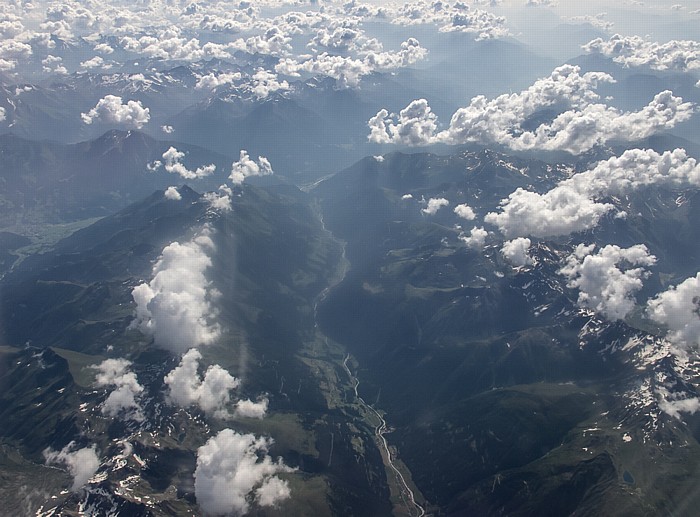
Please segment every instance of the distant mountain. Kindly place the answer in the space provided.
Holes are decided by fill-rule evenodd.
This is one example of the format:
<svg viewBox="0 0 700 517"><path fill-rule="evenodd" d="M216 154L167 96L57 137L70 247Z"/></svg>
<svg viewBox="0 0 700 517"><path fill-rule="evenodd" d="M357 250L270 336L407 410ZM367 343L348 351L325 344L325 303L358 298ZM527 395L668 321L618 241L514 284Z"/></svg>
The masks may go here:
<svg viewBox="0 0 700 517"><path fill-rule="evenodd" d="M233 159L190 145L155 140L138 131L120 131L112 130L94 140L68 145L49 142L30 141L10 134L0 136L0 177L3 187L0 197L0 227L12 227L19 228L41 223L58 223L103 216L122 208L156 189L178 184L184 181L178 175L166 172L163 167L155 171L148 171L146 166L157 160L163 161L162 155L171 145L186 153L183 163L191 169L213 163L217 166L216 173L211 177L196 181L204 188L213 189L225 181Z"/></svg>

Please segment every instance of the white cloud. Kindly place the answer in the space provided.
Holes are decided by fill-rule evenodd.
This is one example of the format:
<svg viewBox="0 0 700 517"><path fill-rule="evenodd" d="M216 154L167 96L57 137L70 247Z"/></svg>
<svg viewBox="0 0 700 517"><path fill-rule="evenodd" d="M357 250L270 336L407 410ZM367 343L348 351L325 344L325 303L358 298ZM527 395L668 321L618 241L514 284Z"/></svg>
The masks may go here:
<svg viewBox="0 0 700 517"><path fill-rule="evenodd" d="M626 151L620 156L601 161L589 170L562 181L550 191L540 194L519 188L502 201L500 212L493 212L485 215L485 221L498 227L506 237L527 236L543 237L565 235L595 227L603 215L614 209L613 204L597 202L596 199L627 194L635 190L653 185L666 185L676 187L700 187L700 167L695 159L688 157L684 150L678 149L660 154L652 150L631 149Z"/></svg>
<svg viewBox="0 0 700 517"><path fill-rule="evenodd" d="M478 250L483 249L488 233L483 227L473 227L470 231L470 235L468 236L462 232L458 238L465 244L469 247Z"/></svg>
<svg viewBox="0 0 700 517"><path fill-rule="evenodd" d="M96 446L88 447L80 449L75 449L75 443L71 442L60 451L55 451L51 449L44 450L43 454L47 464L57 464L64 465L73 479L73 484L71 489L75 491L85 485L88 481L96 472L99 467L99 459L96 452Z"/></svg>
<svg viewBox="0 0 700 517"><path fill-rule="evenodd" d="M44 72L65 75L69 73L62 63L62 58L57 56L49 55L42 60L42 68Z"/></svg>
<svg viewBox="0 0 700 517"><path fill-rule="evenodd" d="M144 417L138 399L143 391L143 387L139 383L135 374L129 371L132 363L125 359L107 359L93 368L98 370L95 382L97 386L114 388L102 405L101 411L104 415L115 417L123 412L127 418L142 421Z"/></svg>
<svg viewBox="0 0 700 517"><path fill-rule="evenodd" d="M367 122L370 129L369 140L376 143L390 143L416 146L425 145L435 140L435 133L437 129L437 117L432 111L426 99L419 99L413 101L399 113L398 117L394 114L390 115L386 109L382 109Z"/></svg>
<svg viewBox="0 0 700 517"><path fill-rule="evenodd" d="M412 145L428 145L438 143L457 145L473 142L504 145L516 150L563 150L577 155L611 140L632 141L644 138L689 119L695 107L666 91L657 94L648 105L636 112L624 112L603 103L595 90L601 82L613 82L612 76L601 72L588 72L582 75L578 66L565 65L555 69L548 78L540 79L526 90L516 94L505 94L490 100L483 96L474 97L469 106L457 110L453 115L448 128L437 133L437 120L424 98L414 101L397 116L383 109L368 121L370 131L369 140L373 142ZM537 117L545 110L555 110L558 114L551 120L538 121ZM524 129L523 125L532 121L537 120L535 129Z"/></svg>
<svg viewBox="0 0 700 517"><path fill-rule="evenodd" d="M700 272L695 277L691 277L661 293L648 302L648 313L651 319L667 327L669 332L667 337L672 343L686 348L700 346Z"/></svg>
<svg viewBox="0 0 700 517"><path fill-rule="evenodd" d="M402 195L401 199L404 200L409 200L413 199L413 195L409 193L407 194Z"/></svg>
<svg viewBox="0 0 700 517"><path fill-rule="evenodd" d="M171 146L162 156L165 164L165 170L170 173L174 173L179 175L185 179L199 179L210 175L216 170L216 166L213 163L205 166L199 167L194 171L189 170L181 161L185 156L185 153L177 150L176 148Z"/></svg>
<svg viewBox="0 0 700 517"><path fill-rule="evenodd" d="M274 505L290 496L289 485L274 474L293 471L280 460L274 462L267 453L273 442L269 439L248 434L240 434L230 429L224 429L217 435L209 439L197 452L197 466L194 474L195 480L195 494L200 507L206 515L220 515L225 514L242 515L248 512L254 502L262 506Z"/></svg>
<svg viewBox="0 0 700 517"><path fill-rule="evenodd" d="M520 267L533 264L533 262L528 253L531 243L530 239L521 237L504 242L501 251L501 253L506 260L516 267Z"/></svg>
<svg viewBox="0 0 700 517"><path fill-rule="evenodd" d="M372 157L374 158L376 162L381 163L385 161L385 160L384 156L380 155L376 155Z"/></svg>
<svg viewBox="0 0 700 517"><path fill-rule="evenodd" d="M273 73L264 69L260 69L252 76L250 88L257 99L262 99L277 91L289 90L289 86L288 82L284 80L280 81L275 73Z"/></svg>
<svg viewBox="0 0 700 517"><path fill-rule="evenodd" d="M269 401L267 398L263 398L256 402L251 401L250 399L240 400L236 405L235 416L262 419L265 415L268 409Z"/></svg>
<svg viewBox="0 0 700 517"><path fill-rule="evenodd" d="M203 195L204 199L209 203L210 207L214 210L227 212L232 210L232 198L233 192L231 188L225 184L220 186L217 192L208 192Z"/></svg>
<svg viewBox="0 0 700 517"><path fill-rule="evenodd" d="M475 219L476 215L474 211L471 207L466 204L459 204L454 209L454 213L459 217L470 221Z"/></svg>
<svg viewBox="0 0 700 517"><path fill-rule="evenodd" d="M169 186L164 192L164 197L169 200L178 201L182 199L182 197L178 190L176 186Z"/></svg>
<svg viewBox="0 0 700 517"><path fill-rule="evenodd" d="M6 111L4 107L0 107L0 122L6 120Z"/></svg>
<svg viewBox="0 0 700 517"><path fill-rule="evenodd" d="M427 215L434 215L443 207L449 206L449 201L444 198L429 198L426 208L421 209L421 212Z"/></svg>
<svg viewBox="0 0 700 517"><path fill-rule="evenodd" d="M661 70L669 69L683 71L700 69L700 42L689 40L673 40L663 43L648 41L638 36L622 36L616 33L606 41L601 38L595 39L583 46L584 50L591 53L598 53L611 58L615 61L626 66L648 66L654 69Z"/></svg>
<svg viewBox="0 0 700 517"><path fill-rule="evenodd" d="M473 8L463 2L456 2L452 5L448 2L417 0L419 1L407 2L398 8L386 7L383 13L390 22L394 24L407 26L421 24L430 24L438 26L441 32L463 32L476 35L476 40L485 40L509 36L505 18L483 10Z"/></svg>
<svg viewBox="0 0 700 517"><path fill-rule="evenodd" d="M174 132L174 128L172 126L168 125L164 125L160 127L162 131L167 134L171 134Z"/></svg>
<svg viewBox="0 0 700 517"><path fill-rule="evenodd" d="M153 336L156 346L181 354L194 346L207 345L216 340L220 334L220 326L212 321L218 314L211 301L217 294L205 277L205 272L212 265L208 253L215 248L209 230L206 226L199 236L183 244L174 242L164 248L160 257L153 268L151 281L140 284L132 290L132 296L136 304L136 317L132 325L141 330L144 334Z"/></svg>
<svg viewBox="0 0 700 517"><path fill-rule="evenodd" d="M643 267L655 265L656 259L644 245L636 245L629 248L621 248L615 245L606 246L593 255L595 245L588 246L580 244L567 259L565 266L560 269L559 273L567 278L569 288L579 289L578 306L591 309L611 320L623 319L631 312L635 305L634 294L643 287L643 279L649 275Z"/></svg>
<svg viewBox="0 0 700 517"><path fill-rule="evenodd" d="M231 173L229 178L234 185L240 185L249 177L271 175L273 172L270 162L265 157L259 156L257 162L251 159L246 150L241 150L240 153L239 161L233 163Z"/></svg>
<svg viewBox="0 0 700 517"><path fill-rule="evenodd" d="M95 68L106 68L105 63L103 58L99 56L96 56L80 63L80 67L87 70Z"/></svg>
<svg viewBox="0 0 700 517"><path fill-rule="evenodd" d="M165 376L164 381L168 388L167 397L170 402L185 408L195 404L206 413L219 418L226 418L229 414L226 408L230 401L230 391L240 386L240 380L232 376L219 365L210 365L201 377L199 373L199 363L202 357L198 350L193 348L184 354L179 365Z"/></svg>
<svg viewBox="0 0 700 517"><path fill-rule="evenodd" d="M674 393L668 390L665 386L658 385L655 390L658 397L658 403L659 407L663 412L681 421L681 412L693 414L700 410L700 398L696 397L687 397L687 393Z"/></svg>
<svg viewBox="0 0 700 517"><path fill-rule="evenodd" d="M242 78L241 73L237 72L235 73L218 73L220 74L211 73L199 77L195 87L197 89L201 89L214 90L220 86L230 84Z"/></svg>
<svg viewBox="0 0 700 517"><path fill-rule="evenodd" d="M291 491L288 482L285 481L275 476L271 476L266 478L262 483L255 491L255 500L260 507L271 507L275 506L280 502L290 497Z"/></svg>
<svg viewBox="0 0 700 517"><path fill-rule="evenodd" d="M293 77L298 77L301 72L324 75L336 79L339 88L358 88L362 77L377 71L389 71L411 65L425 58L427 52L416 39L410 38L401 44L401 49L397 52L378 52L372 51L364 52L358 57L332 55L326 52L302 61L291 58L281 59L275 68L276 72Z"/></svg>
<svg viewBox="0 0 700 517"><path fill-rule="evenodd" d="M96 121L99 121L112 124L117 124L138 129L142 128L150 119L149 108L144 108L140 101L129 100L126 104L122 104L122 97L112 95L108 95L98 101L97 105L88 112L81 114L82 119L85 124L91 124Z"/></svg>

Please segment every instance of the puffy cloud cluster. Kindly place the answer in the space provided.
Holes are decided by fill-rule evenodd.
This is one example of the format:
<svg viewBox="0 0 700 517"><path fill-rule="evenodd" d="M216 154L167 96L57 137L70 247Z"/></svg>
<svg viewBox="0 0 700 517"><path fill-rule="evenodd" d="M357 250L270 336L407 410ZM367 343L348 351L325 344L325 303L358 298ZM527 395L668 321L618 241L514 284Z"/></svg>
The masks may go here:
<svg viewBox="0 0 700 517"><path fill-rule="evenodd" d="M642 139L689 119L695 107L668 91L658 93L649 104L637 112L623 112L602 102L596 90L600 82L614 82L613 77L601 72L588 72L581 75L579 66L565 65L555 69L549 77L538 80L526 90L519 93L502 95L490 100L481 95L473 98L469 106L457 110L452 116L449 127L437 133L437 119L424 99L414 101L397 115L388 113L386 109L380 110L368 123L370 130L369 140L378 143L389 143L409 145L428 145L438 143L455 145L473 142L504 145L516 150L561 150L579 154L611 140L632 141ZM541 120L543 114L553 110L557 113L551 121L549 116Z"/></svg>
<svg viewBox="0 0 700 517"><path fill-rule="evenodd" d="M267 97L274 92L288 90L289 88L289 83L284 80L280 80L276 74L264 69L259 69L256 73L252 75L248 88L250 89L257 99L262 99Z"/></svg>
<svg viewBox="0 0 700 517"><path fill-rule="evenodd" d="M427 206L420 211L427 215L435 215L440 209L444 207L449 206L449 201L444 198L430 198L427 203Z"/></svg>
<svg viewBox="0 0 700 517"><path fill-rule="evenodd" d="M165 376L164 381L168 389L167 396L171 403L184 407L195 405L202 409L205 413L213 415L219 418L224 418L228 416L228 412L226 408L230 401L230 391L240 386L240 380L232 376L219 365L210 365L201 377L199 371L199 364L202 357L199 351L193 348L184 354L179 365Z"/></svg>
<svg viewBox="0 0 700 517"><path fill-rule="evenodd" d="M626 66L646 66L659 70L676 70L683 71L700 69L700 42L689 40L674 40L664 43L648 41L638 36L622 36L616 33L606 41L601 38L597 38L582 46L584 50L591 53L597 53L610 57L615 61Z"/></svg>
<svg viewBox="0 0 700 517"><path fill-rule="evenodd" d="M176 148L171 146L162 156L164 163L164 167L167 172L177 174L185 179L199 179L210 175L216 170L216 166L213 164L206 165L198 168L194 171L189 170L181 161L185 156L185 153L177 150Z"/></svg>
<svg viewBox="0 0 700 517"><path fill-rule="evenodd" d="M142 128L150 119L149 108L144 108L140 101L130 100L123 105L121 97L113 95L108 95L99 100L95 107L91 109L88 113L82 113L81 118L86 125L98 121L110 124L115 124L138 129Z"/></svg>
<svg viewBox="0 0 700 517"><path fill-rule="evenodd" d="M153 336L156 346L178 353L183 353L194 346L211 344L220 334L220 327L211 320L217 313L211 301L217 294L205 277L205 272L212 265L208 252L215 248L207 227L192 240L183 244L173 242L164 248L160 257L153 268L151 281L140 284L132 290L132 296L136 304L136 317L132 325L141 330L145 334Z"/></svg>
<svg viewBox="0 0 700 517"><path fill-rule="evenodd" d="M101 410L104 415L115 417L123 412L127 417L141 422L144 417L138 400L144 389L139 383L135 374L130 371L131 362L125 359L107 359L95 367L97 371L95 383L97 386L114 388L102 405Z"/></svg>
<svg viewBox="0 0 700 517"><path fill-rule="evenodd" d="M466 220L474 220L476 216L475 212L471 207L466 204L461 204L454 207L454 212L457 216Z"/></svg>
<svg viewBox="0 0 700 517"><path fill-rule="evenodd" d="M4 107L0 107L0 122L3 122L5 119L6 121L6 111Z"/></svg>
<svg viewBox="0 0 700 517"><path fill-rule="evenodd" d="M262 419L266 415L269 404L269 400L266 398L262 398L256 402L254 402L250 399L240 400L236 405L235 415L241 417Z"/></svg>
<svg viewBox="0 0 700 517"><path fill-rule="evenodd" d="M595 227L602 216L615 208L612 204L595 201L600 198L627 194L635 190L652 185L665 185L677 187L700 186L700 165L683 150L678 149L660 154L652 150L631 149L626 151L620 156L599 162L594 168L564 180L551 190L543 194L536 193L519 188L502 201L500 211L486 214L485 221L498 227L506 237L527 236L543 237L565 235Z"/></svg>
<svg viewBox="0 0 700 517"><path fill-rule="evenodd" d="M169 200L178 201L182 199L182 197L178 190L176 186L169 186L164 192L164 197Z"/></svg>
<svg viewBox="0 0 700 517"><path fill-rule="evenodd" d="M92 476L96 473L99 466L99 459L96 452L96 446L76 449L74 441L70 443L60 451L56 451L49 449L44 450L43 454L47 464L57 464L65 466L69 473L73 478L72 490L75 491L85 485Z"/></svg>
<svg viewBox="0 0 700 517"><path fill-rule="evenodd" d="M241 79L242 77L241 73L236 72L234 73L210 73L199 77L195 86L196 89L214 90L220 86L230 84Z"/></svg>
<svg viewBox="0 0 700 517"><path fill-rule="evenodd" d="M470 231L469 237L463 231L458 237L464 244L473 249L479 250L484 248L485 243L489 233L482 227L473 227Z"/></svg>
<svg viewBox="0 0 700 517"><path fill-rule="evenodd" d="M230 429L224 429L197 450L197 466L194 474L195 480L195 496L200 507L206 515L242 515L248 512L252 504L263 506L273 506L290 497L289 483L280 479L276 474L293 470L284 464L280 458L275 462L267 453L273 442L269 438L257 437L252 434L240 434Z"/></svg>
<svg viewBox="0 0 700 517"><path fill-rule="evenodd" d="M529 256L528 252L531 245L530 239L520 237L503 243L501 253L506 260L516 267L521 267L533 264L532 258Z"/></svg>
<svg viewBox="0 0 700 517"><path fill-rule="evenodd" d="M594 254L595 246L580 244L567 259L565 266L560 269L559 273L567 278L569 288L579 289L578 306L592 310L611 320L623 319L632 311L635 305L634 294L643 287L643 279L649 275L644 268L655 264L656 259L644 245L636 245L629 248L621 248L615 245L607 245Z"/></svg>
<svg viewBox="0 0 700 517"><path fill-rule="evenodd" d="M240 185L249 177L271 175L273 172L270 162L265 157L259 156L257 162L250 158L246 150L241 150L239 160L233 163L229 178L234 185Z"/></svg>
<svg viewBox="0 0 700 517"><path fill-rule="evenodd" d="M382 109L367 122L370 128L369 140L378 143L393 143L413 146L426 145L436 140L435 134L437 129L437 117L432 111L426 99L419 99L413 101L405 108L399 112L398 116L389 113L386 109Z"/></svg>
<svg viewBox="0 0 700 517"><path fill-rule="evenodd" d="M359 57L349 57L331 54L324 52L306 60L301 61L291 58L281 59L275 68L275 72L292 77L298 77L303 72L315 75L324 75L335 79L341 88L355 88L359 86L362 77L378 71L388 71L411 65L425 58L427 51L416 39L410 38L401 44L400 50L396 52L363 51Z"/></svg>
<svg viewBox="0 0 700 517"><path fill-rule="evenodd" d="M391 23L399 25L407 25L430 24L438 26L441 32L462 32L474 34L477 40L485 40L509 36L505 18L480 9L475 9L463 2L448 3L450 2L418 0L419 1L408 2L396 8L388 7L382 13L388 18Z"/></svg>
<svg viewBox="0 0 700 517"><path fill-rule="evenodd" d="M217 192L206 192L203 197L209 204L212 209L218 211L232 211L232 199L233 191L228 185L224 184L219 187Z"/></svg>
<svg viewBox="0 0 700 517"><path fill-rule="evenodd" d="M655 321L667 327L669 332L667 338L673 343L683 347L697 347L700 343L700 272L695 277L691 277L661 293L648 302L648 315Z"/></svg>

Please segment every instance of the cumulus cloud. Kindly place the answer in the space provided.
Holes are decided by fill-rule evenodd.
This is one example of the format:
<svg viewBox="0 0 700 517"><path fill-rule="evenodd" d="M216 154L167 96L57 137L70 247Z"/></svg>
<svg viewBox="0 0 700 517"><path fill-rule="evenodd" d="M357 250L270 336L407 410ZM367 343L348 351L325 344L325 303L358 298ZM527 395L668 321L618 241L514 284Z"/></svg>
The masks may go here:
<svg viewBox="0 0 700 517"><path fill-rule="evenodd" d="M4 107L0 107L0 122L6 120L6 111Z"/></svg>
<svg viewBox="0 0 700 517"><path fill-rule="evenodd" d="M382 13L393 24L408 26L422 24L429 24L436 25L441 32L461 32L473 34L476 40L486 40L508 36L509 32L506 26L506 19L484 10L474 8L463 2L450 2L417 0L419 1L407 2L398 7L387 6Z"/></svg>
<svg viewBox="0 0 700 517"><path fill-rule="evenodd" d="M693 414L700 410L700 398L696 397L688 397L686 393L673 393L664 386L657 386L655 390L658 397L658 403L659 407L663 412L676 419L681 420L681 412Z"/></svg>
<svg viewBox="0 0 700 517"><path fill-rule="evenodd" d="M136 317L132 325L147 335L153 336L156 346L181 354L194 346L211 344L220 336L220 327L213 320L217 312L211 301L217 294L205 276L205 272L212 265L208 252L215 248L210 236L211 232L206 226L199 235L192 240L183 244L174 242L164 248L152 271L152 280L136 286L132 291L132 296L136 304Z"/></svg>
<svg viewBox="0 0 700 517"><path fill-rule="evenodd" d="M262 99L267 97L274 92L280 91L289 90L289 83L284 80L279 80L278 76L274 73L264 69L259 69L256 73L252 75L249 88L257 99Z"/></svg>
<svg viewBox="0 0 700 517"><path fill-rule="evenodd" d="M269 401L267 398L263 398L255 402L251 401L250 399L240 400L236 405L235 416L262 419L265 415L268 409Z"/></svg>
<svg viewBox="0 0 700 517"><path fill-rule="evenodd" d="M287 482L278 478L275 474L293 471L279 459L274 462L267 453L273 442L269 438L257 437L252 434L240 434L230 429L225 429L207 441L197 452L197 466L194 474L195 480L195 496L200 507L206 515L220 515L225 514L242 515L248 512L252 504L263 506L272 506L290 497L290 490Z"/></svg>
<svg viewBox="0 0 700 517"><path fill-rule="evenodd" d="M232 210L232 198L233 192L231 188L225 184L220 186L217 192L208 192L204 194L204 198L208 203L212 210L228 212Z"/></svg>
<svg viewBox="0 0 700 517"><path fill-rule="evenodd" d="M396 116L395 114L390 115L386 109L382 109L367 122L370 128L369 140L376 143L391 143L415 146L425 144L434 140L437 127L437 117L432 111L426 99L419 99L413 101Z"/></svg>
<svg viewBox="0 0 700 517"><path fill-rule="evenodd" d="M239 161L233 163L231 172L229 178L234 185L240 185L249 177L271 175L273 172L270 162L265 157L259 156L257 162L250 158L246 150L241 150L240 153Z"/></svg>
<svg viewBox="0 0 700 517"><path fill-rule="evenodd" d="M673 343L685 348L698 346L700 342L700 272L695 277L691 277L659 294L653 299L649 301L647 311L651 319L665 326L668 330L667 338Z"/></svg>
<svg viewBox="0 0 700 517"><path fill-rule="evenodd" d="M594 254L595 245L579 244L566 261L566 265L560 269L559 273L567 278L569 288L579 289L578 306L592 310L611 320L623 319L631 312L635 305L634 294L643 287L643 280L650 274L643 268L656 264L656 259L644 245L636 245L629 248L621 248L615 245L607 245Z"/></svg>
<svg viewBox="0 0 700 517"><path fill-rule="evenodd" d="M242 75L238 72L234 73L218 73L220 74L210 73L199 77L195 87L197 89L214 90L220 86L230 84L241 79Z"/></svg>
<svg viewBox="0 0 700 517"><path fill-rule="evenodd" d="M399 52L384 52L368 51L357 57L335 55L325 52L305 60L300 61L292 58L281 59L274 69L278 73L292 77L298 77L303 72L315 75L324 75L335 79L339 88L357 88L360 84L362 77L378 71L389 71L411 65L425 58L427 51L415 38L410 38L401 44Z"/></svg>
<svg viewBox="0 0 700 517"><path fill-rule="evenodd" d="M164 381L168 388L167 397L170 402L185 408L194 405L200 408L206 413L219 418L224 418L228 416L228 412L226 408L230 401L230 391L240 386L240 380L232 376L219 365L210 365L202 376L199 372L199 364L202 357L199 351L193 348L184 354L179 365L165 376Z"/></svg>
<svg viewBox="0 0 700 517"><path fill-rule="evenodd" d="M429 199L426 207L421 210L421 212L427 215L434 215L443 207L449 206L449 201L444 198L433 198Z"/></svg>
<svg viewBox="0 0 700 517"><path fill-rule="evenodd" d="M60 451L56 451L49 449L44 450L43 454L47 464L54 464L63 465L68 471L73 478L72 490L75 491L85 485L92 476L96 473L99 466L99 459L97 455L95 445L89 447L78 449L75 448L75 442L71 442Z"/></svg>
<svg viewBox="0 0 700 517"><path fill-rule="evenodd" d="M177 174L185 179L199 179L210 175L216 170L216 166L213 164L206 165L198 168L194 171L189 170L181 161L185 156L185 153L179 151L174 147L171 146L162 156L164 163L164 167L167 172Z"/></svg>
<svg viewBox="0 0 700 517"><path fill-rule="evenodd" d="M463 232L459 235L459 239L465 244L469 247L478 250L483 249L488 233L483 227L473 227L470 231L469 237Z"/></svg>
<svg viewBox="0 0 700 517"><path fill-rule="evenodd" d="M471 207L466 204L459 204L454 209L454 213L461 218L465 219L470 221L475 219L476 215L474 211Z"/></svg>
<svg viewBox="0 0 700 517"><path fill-rule="evenodd" d="M121 413L127 417L141 422L144 417L138 400L144 389L139 383L135 374L129 370L132 363L125 359L108 359L94 367L97 371L95 384L100 387L114 388L102 405L101 411L104 415L115 417Z"/></svg>
<svg viewBox="0 0 700 517"><path fill-rule="evenodd" d="M662 70L675 70L684 71L700 69L700 42L689 40L673 40L663 43L649 41L637 36L622 36L616 33L606 41L601 38L597 38L584 45L583 49L590 53L597 53L611 58L616 62L628 66L647 66L653 69Z"/></svg>
<svg viewBox="0 0 700 517"><path fill-rule="evenodd" d="M178 190L176 186L169 186L164 192L164 197L169 200L178 201L182 199L182 197Z"/></svg>
<svg viewBox="0 0 700 517"><path fill-rule="evenodd" d="M520 267L533 264L533 262L528 253L531 243L530 239L521 237L504 242L501 251L501 253L506 260L516 267Z"/></svg>
<svg viewBox="0 0 700 517"><path fill-rule="evenodd" d="M85 124L92 124L93 122L100 121L105 123L121 125L138 129L142 128L150 119L149 108L144 108L140 101L129 100L126 104L122 104L122 98L114 95L108 95L99 100L95 107L91 109L88 113L82 113L81 118Z"/></svg>
<svg viewBox="0 0 700 517"><path fill-rule="evenodd" d="M596 201L602 198L627 194L638 189L654 185L663 185L675 187L700 187L700 165L682 149L660 153L650 150L631 149L626 151L620 156L601 161L588 171L577 174L561 182L551 190L543 194L536 193L519 188L502 201L500 211L487 214L484 221L497 226L506 237L527 236L543 237L565 235L595 227L603 215L614 209L613 204Z"/></svg>
<svg viewBox="0 0 700 517"><path fill-rule="evenodd" d="M457 145L473 142L504 145L516 150L563 150L577 155L611 140L632 141L644 138L689 119L694 111L694 106L667 91L657 94L648 105L635 112L623 112L602 102L595 90L601 82L615 82L610 75L600 72L580 73L580 67L565 65L555 69L549 77L537 81L528 89L516 94L505 94L489 100L484 96L473 97L469 106L459 109L453 114L448 128L437 133L437 120L424 98L414 101L396 116L383 109L368 121L370 142L389 143L417 146L441 143ZM541 119L543 112L556 111L554 118Z"/></svg>

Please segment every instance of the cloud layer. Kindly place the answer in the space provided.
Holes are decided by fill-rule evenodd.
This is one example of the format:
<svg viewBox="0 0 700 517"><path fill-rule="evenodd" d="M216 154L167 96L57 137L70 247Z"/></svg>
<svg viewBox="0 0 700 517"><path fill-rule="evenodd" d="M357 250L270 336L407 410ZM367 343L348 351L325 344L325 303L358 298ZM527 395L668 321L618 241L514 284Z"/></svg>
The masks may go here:
<svg viewBox="0 0 700 517"><path fill-rule="evenodd" d="M694 113L694 106L673 95L669 90L656 95L647 106L636 112L623 112L602 102L596 90L601 82L615 82L610 75L600 72L589 72L582 74L579 66L565 65L555 69L549 77L538 80L528 89L516 94L505 94L490 100L483 96L474 97L469 106L456 110L447 129L438 132L437 118L425 99L414 100L397 115L388 113L386 109L381 110L367 122L370 129L369 140L378 143L389 143L414 146L442 143L453 145L475 143L504 145L515 150L533 150L566 151L577 155L612 140L631 141L642 139L686 120Z"/></svg>
<svg viewBox="0 0 700 517"><path fill-rule="evenodd" d="M676 187L700 187L700 165L682 149L660 153L651 150L632 149L624 152L621 156L602 161L589 170L562 181L553 189L543 194L536 193L519 188L502 201L500 211L485 215L485 222L498 226L499 230L508 238L521 236L548 237L566 235L595 227L602 216L614 209L613 204L597 201L602 198L627 194L639 189L653 185L662 185Z"/></svg>

